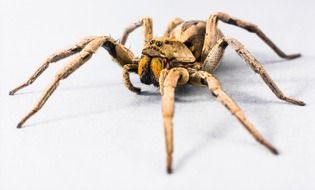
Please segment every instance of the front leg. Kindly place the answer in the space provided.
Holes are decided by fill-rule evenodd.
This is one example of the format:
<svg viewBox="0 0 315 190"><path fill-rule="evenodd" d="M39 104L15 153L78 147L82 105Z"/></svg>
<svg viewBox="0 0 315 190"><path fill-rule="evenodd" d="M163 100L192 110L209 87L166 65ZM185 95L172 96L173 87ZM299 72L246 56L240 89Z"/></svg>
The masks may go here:
<svg viewBox="0 0 315 190"><path fill-rule="evenodd" d="M137 87L134 87L130 80L129 74L130 72L134 72L137 73L138 68L138 64L126 64L128 65L124 65L123 70L123 78L125 86L131 91L136 93L140 93L141 91L141 89Z"/></svg>
<svg viewBox="0 0 315 190"><path fill-rule="evenodd" d="M175 91L177 84L185 84L188 82L189 78L189 74L187 70L183 68L173 68L168 72L163 85L163 93L164 91L162 98L162 111L164 123L165 137L166 148L167 160L166 158L167 166L167 171L169 174L172 173L172 156L174 147L173 144L173 122L172 122L174 114Z"/></svg>
<svg viewBox="0 0 315 190"><path fill-rule="evenodd" d="M163 97L164 91L163 93L164 87L164 82L167 75L169 71L168 69L164 69L162 70L161 70L159 78L159 83L160 93Z"/></svg>
<svg viewBox="0 0 315 190"><path fill-rule="evenodd" d="M134 55L131 51L131 50L127 48L116 40L106 37L109 39L103 43L105 44L102 44L102 47L107 50L110 55L112 56L113 60L119 64L119 66L123 67L125 65L129 64L133 64L135 59L136 59Z"/></svg>

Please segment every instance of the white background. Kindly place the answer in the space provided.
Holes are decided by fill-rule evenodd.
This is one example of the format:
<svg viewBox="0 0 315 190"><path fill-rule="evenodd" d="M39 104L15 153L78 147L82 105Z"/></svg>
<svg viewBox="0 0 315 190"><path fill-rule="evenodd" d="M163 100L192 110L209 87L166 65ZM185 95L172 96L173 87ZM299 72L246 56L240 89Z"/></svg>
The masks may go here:
<svg viewBox="0 0 315 190"><path fill-rule="evenodd" d="M0 189L4 190L119 189L270 189L315 189L315 178L314 73L315 69L314 42L314 4L310 1L221 1L144 1L62 1L0 0L0 153ZM22 90L15 96L8 96L9 90L27 79L48 55L76 42L86 35L110 35L118 39L127 25L145 16L153 17L155 35L162 35L169 20L176 16L185 19L206 19L212 12L223 11L256 24L287 53L301 52L303 57L292 61L282 60L254 35L232 26L220 24L225 34L239 39L261 62L280 88L287 94L305 101L308 106L302 107L291 105L277 99L257 75L229 48L221 66L216 73L227 93L231 95L259 131L280 150L280 156L274 156L258 143L245 131L237 120L204 89L188 86L177 89L175 128L174 174L168 176L165 171L165 154L161 110L161 100L157 88L141 85L136 75L131 79L146 92L142 95L137 95L130 92L123 86L121 69L113 62L105 50L100 49L91 60L62 83L41 111L29 120L21 130L14 128L22 116L28 112L57 72L69 59L54 64L31 86ZM144 30L140 29L132 34L127 44L135 53L139 54L142 44Z"/></svg>

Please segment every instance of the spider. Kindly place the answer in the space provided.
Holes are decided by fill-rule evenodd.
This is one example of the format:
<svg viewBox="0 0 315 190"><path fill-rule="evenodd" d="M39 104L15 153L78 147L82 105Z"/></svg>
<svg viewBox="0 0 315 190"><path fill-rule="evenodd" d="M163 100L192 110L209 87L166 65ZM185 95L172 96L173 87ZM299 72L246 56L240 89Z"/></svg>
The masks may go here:
<svg viewBox="0 0 315 190"><path fill-rule="evenodd" d="M164 126L166 149L166 169L168 173L172 173L173 137L173 125L175 88L179 85L184 85L188 84L202 86L207 86L214 97L220 102L239 120L242 125L257 141L268 149L274 154L278 155L278 150L263 137L253 126L235 102L222 89L218 79L213 74L220 63L226 46L231 46L235 51L254 72L258 73L263 80L275 95L280 99L293 104L303 106L305 103L287 96L282 92L256 58L246 49L242 43L233 38L225 37L217 26L218 21L237 26L255 34L271 48L280 57L286 59L293 59L301 56L298 54L286 54L281 50L255 25L249 22L238 19L222 12L218 12L209 16L206 21L197 20L189 21L185 21L179 18L175 18L168 24L167 29L162 37L153 37L153 32L152 19L148 17L143 18L127 27L124 32L120 41L114 39L108 36L98 36L85 38L71 47L51 55L44 62L27 81L10 92L12 96L19 90L31 84L47 69L50 64L72 55L77 54L74 58L57 73L53 81L44 92L31 111L18 123L17 127L21 128L28 119L40 110L59 85L61 80L65 79L69 76L77 69L89 60L99 47L105 48L112 57L122 68L124 84L131 92L140 93L141 89L133 85L130 80L129 75L132 72L138 74L142 83L159 87L162 98L162 111ZM144 46L141 57L136 57L129 49L124 46L130 33L142 26L144 27Z"/></svg>

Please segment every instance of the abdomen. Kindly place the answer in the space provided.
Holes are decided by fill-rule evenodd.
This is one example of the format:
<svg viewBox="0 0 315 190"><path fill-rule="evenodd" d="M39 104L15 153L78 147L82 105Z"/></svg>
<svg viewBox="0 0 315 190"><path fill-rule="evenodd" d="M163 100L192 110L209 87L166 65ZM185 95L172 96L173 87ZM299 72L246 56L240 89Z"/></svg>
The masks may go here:
<svg viewBox="0 0 315 190"><path fill-rule="evenodd" d="M205 35L206 29L206 23L205 21L197 20L193 20L189 21L186 21L175 27L171 33L170 37L176 38L178 40L182 42L191 50L197 61L204 61L202 60L201 59L201 55L204 42ZM224 36L222 34L219 30L218 33L217 40L222 37Z"/></svg>

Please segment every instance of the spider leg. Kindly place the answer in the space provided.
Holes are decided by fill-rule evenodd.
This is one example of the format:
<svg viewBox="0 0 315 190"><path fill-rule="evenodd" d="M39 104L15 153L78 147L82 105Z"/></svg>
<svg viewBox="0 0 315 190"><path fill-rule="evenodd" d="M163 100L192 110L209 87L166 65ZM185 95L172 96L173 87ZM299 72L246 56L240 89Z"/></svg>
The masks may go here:
<svg viewBox="0 0 315 190"><path fill-rule="evenodd" d="M29 113L24 116L16 127L21 128L24 123L31 117L40 110L58 86L61 80L65 79L76 70L85 63L89 60L99 47L104 46L113 57L117 61L123 66L124 66L123 62L128 64L132 63L133 56L130 51L124 52L126 54L119 54L123 52L123 50L129 50L126 48L112 39L112 38L104 36L100 36L102 37L97 37L92 40L83 48L79 54L72 58L73 59L59 71L52 82L44 92L32 109Z"/></svg>
<svg viewBox="0 0 315 190"><path fill-rule="evenodd" d="M138 68L138 65L136 64L128 64L123 66L123 78L125 86L131 91L136 93L140 93L141 91L141 89L137 87L134 87L130 80L129 73L130 72L137 72Z"/></svg>
<svg viewBox="0 0 315 190"><path fill-rule="evenodd" d="M232 46L235 51L237 52L239 56L243 58L243 59L255 72L259 74L264 81L276 96L280 99L296 105L304 106L305 104L303 101L297 100L293 98L286 96L279 88L271 78L267 72L263 67L261 63L245 48L243 44L241 44L238 40L231 38L223 38L223 40L217 42L220 43L227 43L227 44ZM224 48L227 45L223 45Z"/></svg>
<svg viewBox="0 0 315 190"><path fill-rule="evenodd" d="M224 13L220 12L210 16L208 19L206 29L206 35L203 50L203 59L215 43L217 38L215 37L219 34L217 34L217 24L218 20L219 20L225 23L234 25L247 30L248 31L254 33L262 40L272 49L274 50L276 54L282 58L289 59L293 59L301 56L301 54L288 54L284 53L281 49L276 46L275 43L270 40L259 27L249 22L241 20Z"/></svg>
<svg viewBox="0 0 315 190"><path fill-rule="evenodd" d="M140 20L129 25L125 30L120 41L121 41L121 44L125 44L130 33L132 32L139 27L142 26L144 27L144 31L145 43L149 42L153 37L153 26L152 19L149 17L145 17Z"/></svg>
<svg viewBox="0 0 315 190"><path fill-rule="evenodd" d="M82 40L76 44L68 48L55 53L48 57L43 63L32 75L26 82L20 85L14 89L9 92L10 95L14 95L15 93L21 89L30 85L48 68L50 64L58 61L72 55L77 53L83 49L87 44L95 38L96 37L89 37Z"/></svg>
<svg viewBox="0 0 315 190"><path fill-rule="evenodd" d="M173 123L172 121L174 113L174 105L175 93L175 89L178 84L183 84L187 83L189 78L189 74L187 70L183 68L172 68L168 73L165 79L163 87L163 93L164 91L162 98L162 109L164 124L165 136L166 148L167 160L166 158L167 167L167 171L168 173L172 173L172 165L173 143Z"/></svg>
<svg viewBox="0 0 315 190"><path fill-rule="evenodd" d="M277 149L272 146L254 127L250 121L249 121L241 110L239 106L223 91L219 82L213 75L207 72L203 71L195 71L195 72L191 74L191 79L195 82L199 81L199 84L208 85L208 88L217 99L219 101L238 119L247 130L257 141L268 149L274 154L278 154L278 153Z"/></svg>
<svg viewBox="0 0 315 190"><path fill-rule="evenodd" d="M164 82L167 75L169 71L168 69L162 69L160 73L159 79L159 83L160 93L163 97L164 91L163 93L164 87Z"/></svg>
<svg viewBox="0 0 315 190"><path fill-rule="evenodd" d="M164 34L164 37L170 37L170 35L174 28L180 24L184 22L185 21L180 18L173 18L175 19L171 20L171 22L169 22L166 30Z"/></svg>

